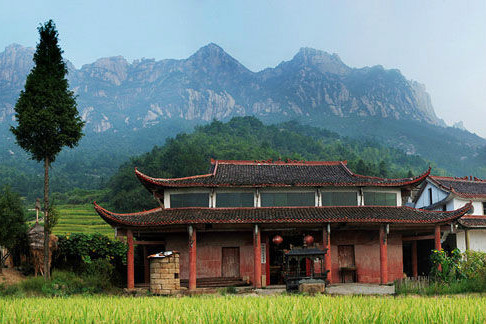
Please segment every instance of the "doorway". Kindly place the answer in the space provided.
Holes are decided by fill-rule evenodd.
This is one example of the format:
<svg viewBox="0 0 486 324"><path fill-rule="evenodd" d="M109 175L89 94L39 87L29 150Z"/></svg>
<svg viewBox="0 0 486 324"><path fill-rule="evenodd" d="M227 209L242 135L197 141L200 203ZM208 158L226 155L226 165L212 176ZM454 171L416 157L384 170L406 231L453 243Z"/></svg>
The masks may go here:
<svg viewBox="0 0 486 324"><path fill-rule="evenodd" d="M240 276L240 251L239 247L222 247L222 277L227 278L236 278Z"/></svg>
<svg viewBox="0 0 486 324"><path fill-rule="evenodd" d="M341 279L343 283L352 282L356 282L356 273L355 256L354 245L338 245L338 259Z"/></svg>

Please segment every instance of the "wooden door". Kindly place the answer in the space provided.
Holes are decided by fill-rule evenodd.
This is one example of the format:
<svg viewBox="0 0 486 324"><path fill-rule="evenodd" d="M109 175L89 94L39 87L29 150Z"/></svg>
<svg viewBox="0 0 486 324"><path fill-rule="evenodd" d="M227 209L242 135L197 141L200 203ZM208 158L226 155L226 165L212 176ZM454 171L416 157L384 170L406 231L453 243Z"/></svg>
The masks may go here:
<svg viewBox="0 0 486 324"><path fill-rule="evenodd" d="M222 277L240 277L240 254L239 247L222 247Z"/></svg>
<svg viewBox="0 0 486 324"><path fill-rule="evenodd" d="M338 256L339 266L341 274L341 278L342 282L354 282L355 280L356 271L355 262L354 245L338 245Z"/></svg>

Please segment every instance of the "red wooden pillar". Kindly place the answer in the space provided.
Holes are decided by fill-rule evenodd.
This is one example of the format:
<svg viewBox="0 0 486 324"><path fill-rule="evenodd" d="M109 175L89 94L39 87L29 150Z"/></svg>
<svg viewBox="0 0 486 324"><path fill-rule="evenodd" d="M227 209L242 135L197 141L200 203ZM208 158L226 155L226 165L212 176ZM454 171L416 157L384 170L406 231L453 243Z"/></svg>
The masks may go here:
<svg viewBox="0 0 486 324"><path fill-rule="evenodd" d="M437 251L441 251L442 250L441 243L441 232L440 225L436 225L435 228L435 233L434 238L435 244L435 248Z"/></svg>
<svg viewBox="0 0 486 324"><path fill-rule="evenodd" d="M412 242L412 269L413 277L416 278L418 277L418 266L417 247L417 241L415 240L413 241Z"/></svg>
<svg viewBox="0 0 486 324"><path fill-rule="evenodd" d="M383 284L387 284L388 282L388 274L387 253L387 240L386 225L381 225L380 228L379 236L380 244L380 283Z"/></svg>
<svg viewBox="0 0 486 324"><path fill-rule="evenodd" d="M254 279L253 286L256 288L261 288L261 234L258 225L255 225L254 228L253 238L254 246Z"/></svg>
<svg viewBox="0 0 486 324"><path fill-rule="evenodd" d="M269 245L270 239L268 234L267 233L266 239L266 243L265 247L266 253L265 251L266 259L265 269L266 277L266 286L269 286L270 284L270 262Z"/></svg>
<svg viewBox="0 0 486 324"><path fill-rule="evenodd" d="M127 242L128 246L127 257L127 288L130 289L134 289L134 247L133 234L132 230L128 229L127 230Z"/></svg>
<svg viewBox="0 0 486 324"><path fill-rule="evenodd" d="M189 240L189 290L191 291L195 291L196 289L197 267L196 264L197 253L196 252L196 230L191 224L188 228Z"/></svg>
<svg viewBox="0 0 486 324"><path fill-rule="evenodd" d="M144 281L146 284L150 283L150 267L148 257L148 250L146 245L143 245L143 249L144 267Z"/></svg>
<svg viewBox="0 0 486 324"><path fill-rule="evenodd" d="M332 264L331 251L330 230L330 225L328 224L327 228L323 229L323 248L327 248L327 252L325 256L325 270L328 271L327 276L328 281L332 284Z"/></svg>
<svg viewBox="0 0 486 324"><path fill-rule="evenodd" d="M441 251L442 250L441 243L441 232L440 225L435 225L435 234L434 236L435 248L437 251ZM439 263L438 268L438 270L441 271L442 269L441 265Z"/></svg>

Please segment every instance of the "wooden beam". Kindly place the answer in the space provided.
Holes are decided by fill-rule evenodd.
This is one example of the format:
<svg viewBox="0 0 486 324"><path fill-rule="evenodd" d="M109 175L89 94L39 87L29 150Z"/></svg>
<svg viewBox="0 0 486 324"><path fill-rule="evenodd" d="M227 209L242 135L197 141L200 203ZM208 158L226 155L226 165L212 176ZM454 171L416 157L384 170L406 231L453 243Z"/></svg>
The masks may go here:
<svg viewBox="0 0 486 324"><path fill-rule="evenodd" d="M167 243L164 241L134 241L134 244L137 245L164 245Z"/></svg>
<svg viewBox="0 0 486 324"><path fill-rule="evenodd" d="M402 241L409 241L426 240L433 239L436 237L433 235L421 235L423 236L418 236L404 237L403 236Z"/></svg>

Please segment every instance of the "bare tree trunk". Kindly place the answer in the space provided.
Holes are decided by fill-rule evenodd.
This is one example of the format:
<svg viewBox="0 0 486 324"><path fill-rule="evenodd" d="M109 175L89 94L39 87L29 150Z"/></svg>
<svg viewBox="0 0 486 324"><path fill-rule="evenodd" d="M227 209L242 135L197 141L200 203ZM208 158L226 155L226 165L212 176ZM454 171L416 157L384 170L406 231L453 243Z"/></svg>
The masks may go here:
<svg viewBox="0 0 486 324"><path fill-rule="evenodd" d="M48 223L49 195L49 159L47 156L44 161L45 174L44 183L44 268L44 279L46 280L50 279L49 258L49 228Z"/></svg>

